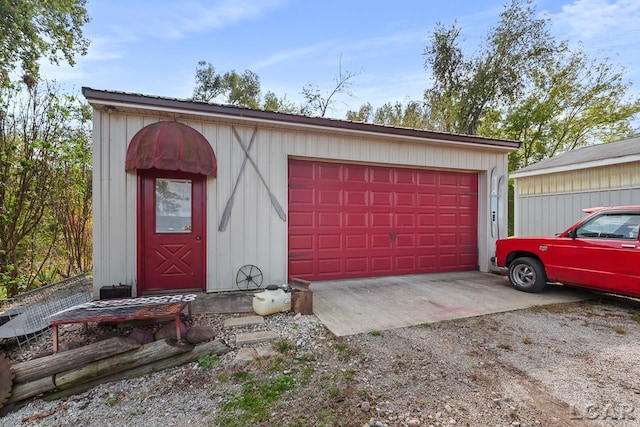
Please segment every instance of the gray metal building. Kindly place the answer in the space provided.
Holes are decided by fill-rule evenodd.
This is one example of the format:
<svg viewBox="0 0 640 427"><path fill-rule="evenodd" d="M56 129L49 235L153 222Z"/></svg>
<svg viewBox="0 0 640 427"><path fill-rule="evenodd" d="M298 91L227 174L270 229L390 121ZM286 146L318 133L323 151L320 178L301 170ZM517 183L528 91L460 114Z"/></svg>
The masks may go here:
<svg viewBox="0 0 640 427"><path fill-rule="evenodd" d="M640 204L640 136L615 142L589 146L569 151L509 174L515 180L514 203L514 235L519 236L552 235L561 232L585 215L581 209L598 206L608 206Z"/></svg>

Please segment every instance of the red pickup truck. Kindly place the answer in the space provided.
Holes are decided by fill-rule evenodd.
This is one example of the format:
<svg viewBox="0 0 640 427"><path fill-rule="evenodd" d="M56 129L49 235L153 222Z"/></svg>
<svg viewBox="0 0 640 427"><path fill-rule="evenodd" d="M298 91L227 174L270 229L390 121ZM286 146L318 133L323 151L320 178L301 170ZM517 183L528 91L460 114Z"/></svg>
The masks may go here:
<svg viewBox="0 0 640 427"><path fill-rule="evenodd" d="M640 243L639 239L640 217L640 206L621 206L584 209L589 215L558 235L547 237L516 237L497 240L496 245L496 255L491 261L500 268L507 268L510 281L515 288L528 292L537 292L543 289L548 282L557 282L572 286L583 287L601 291L640 297Z"/></svg>

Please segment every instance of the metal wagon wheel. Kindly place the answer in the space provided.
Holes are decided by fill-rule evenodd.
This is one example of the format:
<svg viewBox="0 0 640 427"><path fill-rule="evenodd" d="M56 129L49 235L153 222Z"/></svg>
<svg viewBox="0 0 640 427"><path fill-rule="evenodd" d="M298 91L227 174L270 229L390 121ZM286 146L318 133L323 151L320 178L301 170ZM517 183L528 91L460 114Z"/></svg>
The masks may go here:
<svg viewBox="0 0 640 427"><path fill-rule="evenodd" d="M237 287L241 290L249 290L258 289L261 287L263 280L263 275L261 270L257 266L253 265L245 265L240 268L236 276L236 283Z"/></svg>

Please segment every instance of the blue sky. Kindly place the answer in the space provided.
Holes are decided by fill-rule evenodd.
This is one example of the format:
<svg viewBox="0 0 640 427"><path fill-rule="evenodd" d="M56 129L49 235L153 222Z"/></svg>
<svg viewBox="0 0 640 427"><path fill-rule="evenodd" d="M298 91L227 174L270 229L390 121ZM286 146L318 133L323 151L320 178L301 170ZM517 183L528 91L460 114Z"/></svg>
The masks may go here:
<svg viewBox="0 0 640 427"><path fill-rule="evenodd" d="M348 109L356 109L367 101L377 108L386 102L422 99L422 93L429 85L429 75L425 72L422 52L437 21L447 25L457 20L469 51L477 50L480 38L495 24L506 0L401 0L389 1L367 0L88 0L87 8L92 20L83 30L91 42L88 55L77 58L76 67L43 65L41 74L76 92L84 85L94 88L180 98L192 96L197 61L204 60L213 64L218 72L251 70L259 75L263 92L269 90L296 102L301 102L300 92L305 84L311 83L325 90L331 89L340 64L345 69L359 74L353 81L353 97L342 96L329 116L342 118ZM626 68L625 78L633 83L631 93L640 95L640 0L535 0L537 11L551 17L553 35L574 44L581 42L584 49L594 57L607 57Z"/></svg>

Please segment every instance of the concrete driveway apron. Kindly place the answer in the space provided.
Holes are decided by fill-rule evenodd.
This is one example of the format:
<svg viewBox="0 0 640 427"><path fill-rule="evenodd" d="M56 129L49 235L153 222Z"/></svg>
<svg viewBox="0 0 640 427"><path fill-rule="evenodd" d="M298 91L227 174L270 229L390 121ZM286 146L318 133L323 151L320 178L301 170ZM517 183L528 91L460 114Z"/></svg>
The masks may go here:
<svg viewBox="0 0 640 427"><path fill-rule="evenodd" d="M391 329L460 318L465 318L550 304L580 301L593 297L590 293L560 286L548 286L540 293L534 294L518 291L511 287L506 277L474 271L468 272L442 273L314 282L310 285L313 295L313 312L331 332L338 336L343 336Z"/></svg>

